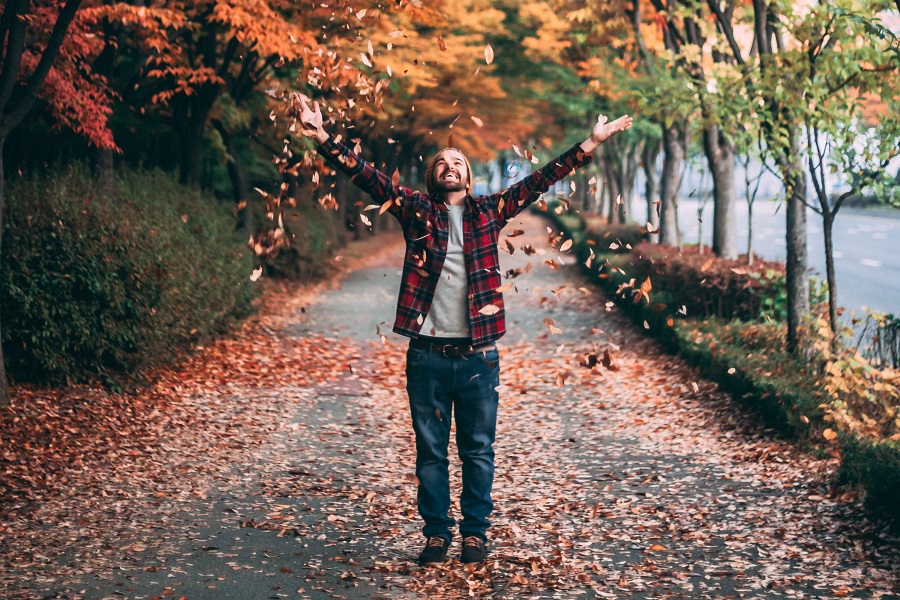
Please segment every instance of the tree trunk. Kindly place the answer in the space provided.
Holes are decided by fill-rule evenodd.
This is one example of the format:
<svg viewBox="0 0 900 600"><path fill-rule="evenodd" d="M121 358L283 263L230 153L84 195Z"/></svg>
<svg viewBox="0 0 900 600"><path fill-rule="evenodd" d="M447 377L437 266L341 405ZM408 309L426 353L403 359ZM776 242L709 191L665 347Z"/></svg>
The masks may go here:
<svg viewBox="0 0 900 600"><path fill-rule="evenodd" d="M747 255L748 265L752 265L754 260L753 237L753 203L748 201L748 234Z"/></svg>
<svg viewBox="0 0 900 600"><path fill-rule="evenodd" d="M618 224L618 207L617 200L621 195L621 190L619 186L619 181L609 160L608 159L603 162L604 168L604 177L606 181L607 199L606 211L607 223L613 225Z"/></svg>
<svg viewBox="0 0 900 600"><path fill-rule="evenodd" d="M680 185L680 174L685 155L685 143L679 127L674 124L667 128L663 125L663 147L665 152L662 173L660 181L661 201L661 211L659 243L669 245L678 245L677 199Z"/></svg>
<svg viewBox="0 0 900 600"><path fill-rule="evenodd" d="M575 201L582 213L586 213L588 209L588 205L590 201L588 197L588 173L586 169L581 169L576 176L578 183L575 189Z"/></svg>
<svg viewBox="0 0 900 600"><path fill-rule="evenodd" d="M807 271L807 260L806 193L806 176L800 164L797 126L773 97L764 98L775 124L785 126L788 137L787 147L780 151L778 161L787 192L786 230L787 327L787 349L795 354L801 353L798 330L803 318L809 311L809 297ZM754 28L756 43L760 61L760 68L763 73L773 67L770 63L773 52L771 42L776 20L770 12L767 0L753 0ZM773 148L779 146L779 140L771 140ZM772 136L774 131L766 130L767 135Z"/></svg>
<svg viewBox="0 0 900 600"><path fill-rule="evenodd" d="M838 319L836 282L834 265L833 246L833 232L834 216L827 208L823 214L823 222L825 249L826 269L826 274L828 289L829 319L833 336L831 345L833 350L837 350L840 327Z"/></svg>
<svg viewBox="0 0 900 600"><path fill-rule="evenodd" d="M731 142L715 124L704 129L703 136L704 147L713 181L714 209L712 250L718 256L729 259L737 258L736 227L736 196L734 184L734 150Z"/></svg>
<svg viewBox="0 0 900 600"><path fill-rule="evenodd" d="M229 156L227 164L227 169L232 187L232 195L235 205L239 207L238 212L237 229L242 232L247 240L253 233L253 218L250 204L247 200L247 185L243 167L238 158L238 150L234 135L228 134L221 130Z"/></svg>
<svg viewBox="0 0 900 600"><path fill-rule="evenodd" d="M2 346L2 309L0 309L0 407L8 406L10 402L7 376L5 368L5 358ZM3 156L3 150L6 141L5 137L0 137L0 256L2 256L2 240L4 220L3 220L5 205L5 176Z"/></svg>
<svg viewBox="0 0 900 600"><path fill-rule="evenodd" d="M203 155L206 128L210 113L221 91L221 85L207 84L196 91L193 95L183 98L176 102L174 113L176 128L180 132L181 142L181 148L180 179L182 184L199 188L201 183Z"/></svg>
<svg viewBox="0 0 900 600"><path fill-rule="evenodd" d="M745 198L747 203L748 217L748 230L747 257L748 265L752 265L754 260L753 241L753 205L755 193L751 194L749 169L750 167L750 161L749 157L744 165L745 189Z"/></svg>
<svg viewBox="0 0 900 600"><path fill-rule="evenodd" d="M181 134L181 148L182 154L180 166L180 182L191 187L200 188L203 151L203 145L206 115L198 115L193 111L180 128Z"/></svg>
<svg viewBox="0 0 900 600"><path fill-rule="evenodd" d="M809 313L809 293L807 269L807 228L805 196L806 192L806 184L805 175L796 162L796 153L791 159L794 165L784 169L787 188L786 232L786 265L788 316L788 349L792 352L799 352L799 328L805 315Z"/></svg>
<svg viewBox="0 0 900 600"><path fill-rule="evenodd" d="M98 148L93 150L93 175L101 190L107 195L111 195L113 191L114 181L114 155L111 149Z"/></svg>
<svg viewBox="0 0 900 600"><path fill-rule="evenodd" d="M657 157L660 151L660 141L656 141L644 143L642 164L645 177L645 191L648 221L652 228L658 232L649 234L649 239L651 243L657 243L659 239L659 210L658 186L655 169Z"/></svg>

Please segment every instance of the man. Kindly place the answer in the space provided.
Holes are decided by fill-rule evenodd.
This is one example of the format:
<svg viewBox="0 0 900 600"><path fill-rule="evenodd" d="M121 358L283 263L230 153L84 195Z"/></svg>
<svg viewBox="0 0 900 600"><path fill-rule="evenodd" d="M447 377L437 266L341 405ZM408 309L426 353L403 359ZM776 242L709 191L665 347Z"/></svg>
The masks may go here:
<svg viewBox="0 0 900 600"><path fill-rule="evenodd" d="M485 561L488 519L493 507L491 492L494 473L494 443L499 393L499 354L494 342L505 333L505 316L499 267L498 242L500 229L556 182L591 161L593 151L600 143L631 126L632 119L626 115L610 123L601 115L588 138L507 190L487 196L470 196L472 173L466 157L454 147L441 150L428 166L425 177L426 194L400 186L325 132L318 102L312 108L301 99L301 119L305 134L318 141L318 151L379 204L389 203L386 209L400 221L407 245L393 332L412 338L406 356L407 390L416 442L417 503L426 542L418 560L421 565L445 561L456 521L448 515L450 506L448 444L454 405L458 452L462 465L461 520L458 527L463 543L460 559L464 564Z"/></svg>

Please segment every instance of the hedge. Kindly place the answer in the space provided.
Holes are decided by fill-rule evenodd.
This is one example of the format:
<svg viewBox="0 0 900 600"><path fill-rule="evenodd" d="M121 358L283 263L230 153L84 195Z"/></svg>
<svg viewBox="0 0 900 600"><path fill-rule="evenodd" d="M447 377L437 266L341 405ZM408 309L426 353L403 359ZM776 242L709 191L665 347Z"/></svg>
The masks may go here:
<svg viewBox="0 0 900 600"><path fill-rule="evenodd" d="M0 270L0 308L3 312L3 343L10 373L15 379L54 384L70 381L124 382L144 368L172 359L173 351L220 332L249 312L254 288L248 278L254 266L244 238L236 234L229 207L180 185L164 172L125 173L117 177L111 189L104 193L82 167L72 167L61 175L16 180L8 191Z"/></svg>

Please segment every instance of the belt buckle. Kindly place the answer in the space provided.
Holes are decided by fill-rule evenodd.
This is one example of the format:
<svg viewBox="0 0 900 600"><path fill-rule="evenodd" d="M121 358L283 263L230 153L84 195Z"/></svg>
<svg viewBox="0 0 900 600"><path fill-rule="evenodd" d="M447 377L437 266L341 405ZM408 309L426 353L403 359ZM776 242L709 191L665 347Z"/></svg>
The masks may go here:
<svg viewBox="0 0 900 600"><path fill-rule="evenodd" d="M440 347L441 354L446 358L450 358L454 356L453 355L447 353L449 347L449 349L455 348L456 347L450 344L445 344Z"/></svg>

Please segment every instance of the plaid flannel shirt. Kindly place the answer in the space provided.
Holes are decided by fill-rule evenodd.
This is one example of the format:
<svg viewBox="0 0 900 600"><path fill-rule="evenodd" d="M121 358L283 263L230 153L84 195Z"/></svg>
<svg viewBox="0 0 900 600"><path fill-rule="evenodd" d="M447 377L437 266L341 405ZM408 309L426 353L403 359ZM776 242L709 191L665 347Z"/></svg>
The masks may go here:
<svg viewBox="0 0 900 600"><path fill-rule="evenodd" d="M347 146L330 138L318 147L318 152L350 177L355 185L369 194L379 204L391 202L387 210L399 220L406 240L405 258L393 332L414 338L419 336L422 323L431 307L435 289L446 257L449 235L448 208L437 194L430 196L392 183L391 178L361 158ZM497 340L505 333L505 314L499 266L498 242L501 229L519 213L534 202L554 184L575 170L591 162L592 156L576 144L565 153L504 191L486 196L467 196L463 217L463 239L465 260L468 277L468 311L472 346L477 346Z"/></svg>

